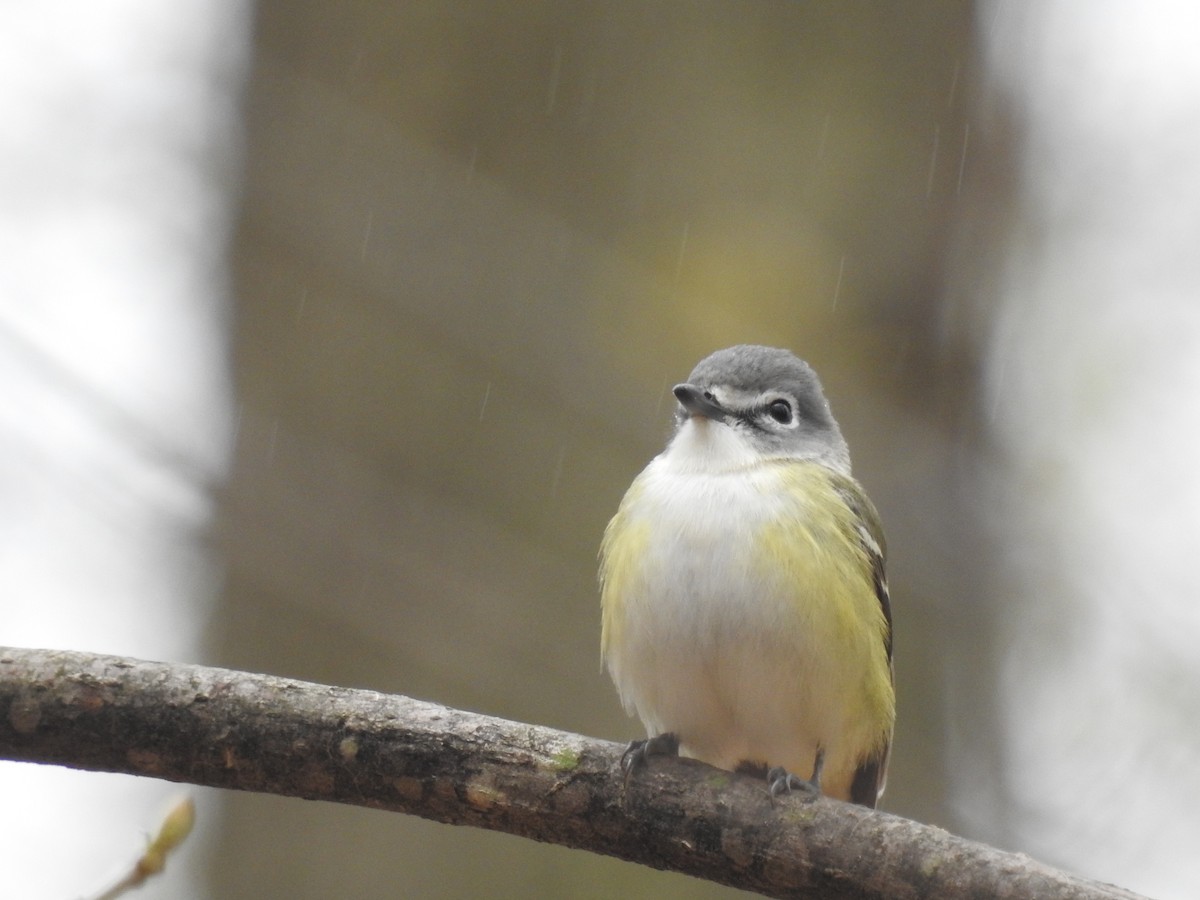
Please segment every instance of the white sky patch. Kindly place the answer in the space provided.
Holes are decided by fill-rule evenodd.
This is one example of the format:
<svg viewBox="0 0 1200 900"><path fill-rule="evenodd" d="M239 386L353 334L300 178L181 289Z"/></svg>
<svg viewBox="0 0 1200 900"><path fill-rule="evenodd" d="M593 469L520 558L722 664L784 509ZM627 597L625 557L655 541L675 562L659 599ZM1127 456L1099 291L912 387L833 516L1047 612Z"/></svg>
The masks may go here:
<svg viewBox="0 0 1200 900"><path fill-rule="evenodd" d="M207 607L220 573L201 540L214 512L212 490L223 478L233 432L224 329L228 302L222 261L232 215L230 193L240 138L235 104L249 43L248 8L239 0L101 0L85 3L51 1L7 6L0 45L0 279L0 644L84 649L179 661L195 659ZM118 866L130 862L176 786L146 780L4 763L0 768L0 846L5 847L5 893L33 900L79 896L98 887ZM163 883L147 887L138 896L197 896L201 888L178 862Z"/></svg>
<svg viewBox="0 0 1200 900"><path fill-rule="evenodd" d="M1023 224L1010 252L990 359L994 437L1008 465L1010 579L1015 588L1004 694L1009 713L1012 796L1018 812L1014 842L1032 854L1160 898L1200 896L1200 769L1200 653L1200 566L1200 480L1193 471L1200 454L1200 111L1200 7L1183 2L1114 3L1059 0L1040 4L998 4L980 14L991 73L1014 104L1022 133Z"/></svg>

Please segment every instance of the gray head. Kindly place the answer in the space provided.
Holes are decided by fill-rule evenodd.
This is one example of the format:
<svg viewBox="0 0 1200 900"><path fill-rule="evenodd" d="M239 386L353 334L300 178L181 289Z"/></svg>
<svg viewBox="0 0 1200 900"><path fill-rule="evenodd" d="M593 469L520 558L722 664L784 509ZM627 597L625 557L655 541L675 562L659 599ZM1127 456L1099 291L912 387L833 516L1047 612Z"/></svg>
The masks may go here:
<svg viewBox="0 0 1200 900"><path fill-rule="evenodd" d="M678 385L672 390L679 402L676 415L679 434L687 423L697 418L728 427L759 456L814 459L848 474L850 470L848 448L833 417L816 374L810 366L787 350L753 345L739 345L713 353L695 366L686 383Z"/></svg>

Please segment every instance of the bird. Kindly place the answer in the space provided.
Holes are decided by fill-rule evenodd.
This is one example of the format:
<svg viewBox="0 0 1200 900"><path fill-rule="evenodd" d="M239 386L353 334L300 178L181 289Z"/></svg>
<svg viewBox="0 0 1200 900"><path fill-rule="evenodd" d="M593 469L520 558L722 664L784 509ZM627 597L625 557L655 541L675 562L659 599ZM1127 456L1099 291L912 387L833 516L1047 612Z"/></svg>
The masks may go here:
<svg viewBox="0 0 1200 900"><path fill-rule="evenodd" d="M689 756L723 769L764 775L771 798L797 789L875 808L886 782L895 716L891 606L885 574L886 546L878 512L851 472L849 451L814 369L787 349L738 344L701 359L675 394L675 430L667 445L633 481L604 532L600 555L602 658L627 712L640 718L648 737L632 743L622 759L626 782L648 757L660 754Z"/></svg>

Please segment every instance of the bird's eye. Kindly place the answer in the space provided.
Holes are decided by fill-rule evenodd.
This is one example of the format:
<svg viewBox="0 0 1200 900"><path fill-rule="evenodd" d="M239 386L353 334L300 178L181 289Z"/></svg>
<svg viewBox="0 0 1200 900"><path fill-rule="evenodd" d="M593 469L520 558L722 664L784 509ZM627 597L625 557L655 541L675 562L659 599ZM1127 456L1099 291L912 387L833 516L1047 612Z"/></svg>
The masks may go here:
<svg viewBox="0 0 1200 900"><path fill-rule="evenodd" d="M768 405L767 411L771 418L780 424L789 424L792 420L792 407L786 400L778 399Z"/></svg>

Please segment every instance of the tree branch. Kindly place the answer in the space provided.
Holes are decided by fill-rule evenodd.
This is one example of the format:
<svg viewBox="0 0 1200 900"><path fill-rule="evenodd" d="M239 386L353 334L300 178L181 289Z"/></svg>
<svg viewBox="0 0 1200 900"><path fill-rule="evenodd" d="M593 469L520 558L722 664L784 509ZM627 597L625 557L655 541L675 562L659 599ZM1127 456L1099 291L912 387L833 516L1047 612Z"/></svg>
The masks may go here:
<svg viewBox="0 0 1200 900"><path fill-rule="evenodd" d="M771 802L760 779L720 771L695 761L656 758L636 774L626 792L618 765L623 746L554 730L483 716L397 696L207 667L158 663L76 652L0 648L0 758L126 773L210 786L340 802L402 812L448 823L488 828L613 856L779 897L880 898L1134 898L1131 893L1050 869L1022 855L1008 854L902 818L838 802L792 795Z"/></svg>

